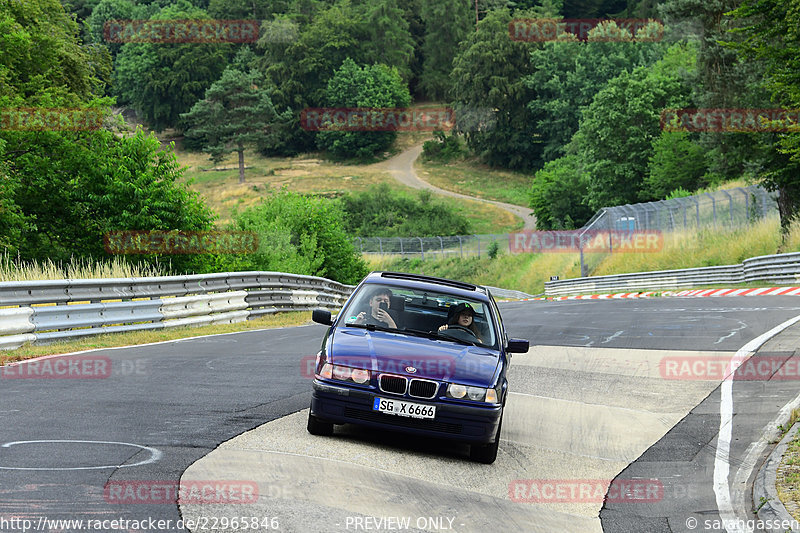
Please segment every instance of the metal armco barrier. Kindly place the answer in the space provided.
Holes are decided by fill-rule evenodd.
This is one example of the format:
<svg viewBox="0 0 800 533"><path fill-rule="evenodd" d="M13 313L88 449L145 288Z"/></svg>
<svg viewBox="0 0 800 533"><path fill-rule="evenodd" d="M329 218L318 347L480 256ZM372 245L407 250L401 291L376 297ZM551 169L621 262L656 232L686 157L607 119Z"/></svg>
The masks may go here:
<svg viewBox="0 0 800 533"><path fill-rule="evenodd" d="M100 334L174 327L238 322L253 317L284 311L308 310L319 307L337 309L344 304L354 287L318 277L275 272L238 272L201 275L106 279L57 280L0 283L0 322L0 349L14 349L28 342L42 344Z"/></svg>
<svg viewBox="0 0 800 533"><path fill-rule="evenodd" d="M599 290L668 289L689 288L708 285L757 282L761 281L780 284L785 283L797 283L800 279L800 253L789 253L756 257L744 260L741 265L733 265L613 275L579 278L549 282L545 282L545 293L549 296L576 294Z"/></svg>

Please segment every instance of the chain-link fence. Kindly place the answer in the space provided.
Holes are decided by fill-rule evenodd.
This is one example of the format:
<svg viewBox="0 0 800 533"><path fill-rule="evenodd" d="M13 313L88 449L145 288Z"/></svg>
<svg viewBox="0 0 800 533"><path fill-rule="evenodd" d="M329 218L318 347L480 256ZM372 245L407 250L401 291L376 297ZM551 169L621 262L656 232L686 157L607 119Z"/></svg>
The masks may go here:
<svg viewBox="0 0 800 533"><path fill-rule="evenodd" d="M703 227L731 228L749 224L777 211L775 193L770 193L758 185L717 191L686 197L667 200L601 208L580 230L616 230L620 231L647 230L658 230L666 232L685 229L697 229Z"/></svg>
<svg viewBox="0 0 800 533"><path fill-rule="evenodd" d="M768 216L777 214L776 193L772 193L759 186L751 186L724 190L675 199L603 208L596 213L584 226L575 232L579 234L591 231L615 231L619 232L649 230L668 232L706 228L734 228L750 224ZM513 234L475 235L422 237L359 237L354 240L355 248L363 254L410 256L423 258L479 256L487 254L495 248L499 253L509 253L509 245ZM594 264L601 260L600 254L592 254L592 258L587 260ZM587 265L582 257L582 272L587 272L593 265Z"/></svg>
<svg viewBox="0 0 800 533"><path fill-rule="evenodd" d="M581 234L599 231L641 231L654 230L666 233L680 231L696 231L700 229L731 229L748 225L772 215L777 215L777 193L767 191L762 186L740 187L667 200L602 208L577 232ZM603 258L605 254L601 253L585 257L581 252L581 268L582 276L586 276Z"/></svg>
<svg viewBox="0 0 800 533"><path fill-rule="evenodd" d="M479 256L489 254L494 248L500 253L507 253L509 249L509 234L486 234L480 235L445 236L427 237L359 237L354 240L355 248L363 254L410 256L418 257L424 259L429 258Z"/></svg>

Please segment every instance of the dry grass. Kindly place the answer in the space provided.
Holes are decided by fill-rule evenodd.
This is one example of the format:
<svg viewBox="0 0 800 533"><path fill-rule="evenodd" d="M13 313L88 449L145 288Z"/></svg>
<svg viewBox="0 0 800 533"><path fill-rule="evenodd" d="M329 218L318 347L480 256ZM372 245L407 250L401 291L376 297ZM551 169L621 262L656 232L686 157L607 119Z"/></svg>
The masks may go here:
<svg viewBox="0 0 800 533"><path fill-rule="evenodd" d="M429 161L423 161L421 157L415 164L415 168L419 177L440 188L476 197L499 201L527 207L529 202L528 194L533 180L533 176L521 173L495 169L473 160L444 163Z"/></svg>
<svg viewBox="0 0 800 533"><path fill-rule="evenodd" d="M649 253L618 253L607 255L590 274L601 275L722 265L737 264L750 257L776 253L780 245L779 223L776 217L770 217L748 227L731 231L717 230L705 230L698 233L692 232L677 232L664 234L664 245L661 251Z"/></svg>
<svg viewBox="0 0 800 533"><path fill-rule="evenodd" d="M246 152L245 184L238 184L238 159L232 154L219 164L220 171L208 170L214 167L204 154L176 151L179 161L187 167L186 175L192 189L200 193L206 202L219 217L218 225L223 226L229 224L236 213L260 202L269 192L285 187L290 191L330 196L335 196L348 192L362 191L380 183L415 194L413 189L403 187L385 170L378 165L356 165L340 164L309 156L281 159L264 157L254 152ZM503 233L516 230L522 226L522 221L506 211L482 202L457 200L443 196L434 197L459 211L470 220L473 233ZM414 134L408 133L415 145L418 139L413 138Z"/></svg>
<svg viewBox="0 0 800 533"><path fill-rule="evenodd" d="M67 279L90 279L161 276L169 274L170 269L168 264L161 267L145 264L130 264L117 256L107 261L92 262L85 260L72 259L68 264L55 263L49 259L42 263L23 261L5 254L0 256L0 281L17 281Z"/></svg>
<svg viewBox="0 0 800 533"><path fill-rule="evenodd" d="M252 330L295 326L305 324L310 321L311 313L307 311L301 312L289 312L266 316L238 323L213 325L194 327L179 327L162 330L121 333L100 335L84 339L41 346L26 345L10 352L0 352L0 364L48 355L60 354L86 350L107 348L143 344L225 333Z"/></svg>

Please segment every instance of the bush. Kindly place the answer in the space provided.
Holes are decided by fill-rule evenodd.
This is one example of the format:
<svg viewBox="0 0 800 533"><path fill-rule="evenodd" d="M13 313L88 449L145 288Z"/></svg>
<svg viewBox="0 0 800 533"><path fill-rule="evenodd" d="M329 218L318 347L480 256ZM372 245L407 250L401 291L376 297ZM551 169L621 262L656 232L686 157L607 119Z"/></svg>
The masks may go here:
<svg viewBox="0 0 800 533"><path fill-rule="evenodd" d="M654 152L649 163L649 173L645 178L645 192L648 197L663 199L671 192L677 189L696 190L704 185L703 176L707 170L703 148L690 140L686 132L674 132L662 131L660 135L653 143Z"/></svg>
<svg viewBox="0 0 800 533"><path fill-rule="evenodd" d="M444 162L449 162L454 159L463 158L466 154L466 150L459 137L455 134L448 136L443 132L438 130L433 132L435 140L427 141L423 143L423 158L426 160L436 160Z"/></svg>
<svg viewBox="0 0 800 533"><path fill-rule="evenodd" d="M582 178L582 168L577 156L569 155L547 163L544 167L536 173L530 194L530 206L533 210L537 220L537 228L543 230L566 229L573 229L581 226L590 219L594 212L587 204L588 200L588 186Z"/></svg>
<svg viewBox="0 0 800 533"><path fill-rule="evenodd" d="M365 262L356 252L352 242L343 227L343 214L336 202L328 199L310 197L283 190L273 194L258 205L249 208L235 218L235 229L243 231L254 231L260 236L257 254L226 259L220 266L225 270L235 267L239 269L273 270L326 277L343 283L354 284L361 280L368 272Z"/></svg>
<svg viewBox="0 0 800 533"><path fill-rule="evenodd" d="M497 256L499 252L499 245L497 241L493 241L489 246L487 250L487 253L490 259L495 259Z"/></svg>
<svg viewBox="0 0 800 533"><path fill-rule="evenodd" d="M346 107L385 108L404 107L410 105L410 95L408 89L396 69L382 64L360 67L349 57L329 80L326 93L327 105L335 108ZM335 158L341 159L352 158L367 159L391 146L398 134L393 131L321 131L317 137L317 143L320 149L326 150Z"/></svg>
<svg viewBox="0 0 800 533"><path fill-rule="evenodd" d="M462 235L470 233L469 221L462 215L442 202L432 200L430 191L425 190L419 191L416 198L409 195L392 189L384 183L359 193L352 193L339 198L344 214L344 226L351 235L365 237L375 236L390 237Z"/></svg>

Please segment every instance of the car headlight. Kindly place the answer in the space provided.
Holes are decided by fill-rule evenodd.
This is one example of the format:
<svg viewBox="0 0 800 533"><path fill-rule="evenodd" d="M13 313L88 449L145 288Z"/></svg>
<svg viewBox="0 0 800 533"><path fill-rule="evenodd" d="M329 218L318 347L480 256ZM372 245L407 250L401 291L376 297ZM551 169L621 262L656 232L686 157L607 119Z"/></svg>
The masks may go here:
<svg viewBox="0 0 800 533"><path fill-rule="evenodd" d="M370 378L370 374L369 370L348 367L341 365L337 365L329 363L325 363L317 376L319 377L341 381L347 381L359 384L365 384L369 382Z"/></svg>
<svg viewBox="0 0 800 533"><path fill-rule="evenodd" d="M468 399L474 401L495 404L499 403L497 391L491 388L488 389L484 388L451 383L447 386L446 395L447 397L457 399Z"/></svg>

